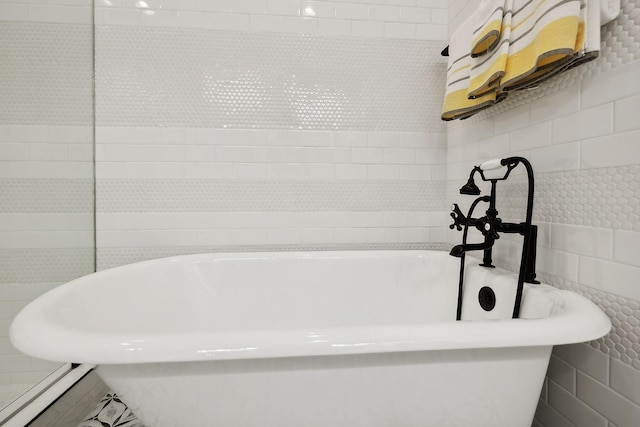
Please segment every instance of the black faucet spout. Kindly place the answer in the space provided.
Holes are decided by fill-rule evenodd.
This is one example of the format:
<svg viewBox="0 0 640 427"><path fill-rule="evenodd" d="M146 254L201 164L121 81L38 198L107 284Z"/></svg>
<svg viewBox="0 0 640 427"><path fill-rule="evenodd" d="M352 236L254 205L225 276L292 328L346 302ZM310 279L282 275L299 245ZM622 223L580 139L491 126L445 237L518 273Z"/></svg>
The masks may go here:
<svg viewBox="0 0 640 427"><path fill-rule="evenodd" d="M450 254L455 257L461 257L465 253L469 251L484 250L488 249L492 247L494 243L494 239L487 239L486 241L481 243L465 244L456 245L451 249Z"/></svg>

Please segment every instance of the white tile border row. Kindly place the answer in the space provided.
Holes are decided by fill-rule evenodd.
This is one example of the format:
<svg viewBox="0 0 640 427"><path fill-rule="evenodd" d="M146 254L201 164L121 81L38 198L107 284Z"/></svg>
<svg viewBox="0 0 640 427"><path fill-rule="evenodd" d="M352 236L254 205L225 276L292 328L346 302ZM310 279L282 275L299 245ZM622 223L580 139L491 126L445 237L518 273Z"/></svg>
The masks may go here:
<svg viewBox="0 0 640 427"><path fill-rule="evenodd" d="M34 1L33 3L20 3L0 1L0 22L24 22L92 25L93 21L93 12L91 2L84 1L77 4L51 4L51 2L45 4Z"/></svg>
<svg viewBox="0 0 640 427"><path fill-rule="evenodd" d="M346 36L444 41L447 37L447 26L445 22L444 10L438 9L436 13L411 13L412 10L424 10L417 8L412 9L383 5L365 7L366 13L351 14L345 9L336 10L332 17L305 16L304 8L296 15L258 14L188 10L168 10L145 8L127 8L95 7L95 24L101 26L138 26L192 28L237 31L273 32L304 34L316 34L332 36ZM344 3L344 5L351 7L360 5Z"/></svg>

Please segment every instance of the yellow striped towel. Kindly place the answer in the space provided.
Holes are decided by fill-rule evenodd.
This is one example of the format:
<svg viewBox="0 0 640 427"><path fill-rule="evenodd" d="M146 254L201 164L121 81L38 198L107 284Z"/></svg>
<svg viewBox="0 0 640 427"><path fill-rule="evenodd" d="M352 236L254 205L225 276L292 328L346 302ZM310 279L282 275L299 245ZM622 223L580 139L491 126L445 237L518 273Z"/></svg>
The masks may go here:
<svg viewBox="0 0 640 427"><path fill-rule="evenodd" d="M513 0L503 0L502 5L503 14L501 17L501 26L499 42L489 53L478 57L472 57L471 62L470 80L468 94L471 99L499 89L500 80L505 74L509 52L512 10Z"/></svg>
<svg viewBox="0 0 640 427"><path fill-rule="evenodd" d="M474 29L472 37L471 52L472 57L481 56L495 48L501 39L501 33L505 4L506 0L482 0L474 13Z"/></svg>
<svg viewBox="0 0 640 427"><path fill-rule="evenodd" d="M509 52L505 74L501 82L501 90L505 91L517 89L529 84L533 80L539 79L548 73L552 73L565 66L574 55L577 37L581 2L577 0L514 0Z"/></svg>
<svg viewBox="0 0 640 427"><path fill-rule="evenodd" d="M471 64L470 47L470 42L473 31L472 25L474 17L472 14L452 35L449 44L449 55L444 103L441 118L446 121L457 119L466 118L496 103L496 93L492 92L486 95L473 99L468 99L468 90Z"/></svg>
<svg viewBox="0 0 640 427"><path fill-rule="evenodd" d="M568 68L572 68L590 61L599 56L601 39L601 14L600 5L603 0L581 0L581 7L579 28L574 55Z"/></svg>
<svg viewBox="0 0 640 427"><path fill-rule="evenodd" d="M600 36L601 16L600 3L607 0L581 0L581 6L574 54L567 63L550 70L548 69L535 73L528 78L525 83L518 85L517 89L533 88L537 86L543 81L559 73L591 61L599 56L600 46Z"/></svg>

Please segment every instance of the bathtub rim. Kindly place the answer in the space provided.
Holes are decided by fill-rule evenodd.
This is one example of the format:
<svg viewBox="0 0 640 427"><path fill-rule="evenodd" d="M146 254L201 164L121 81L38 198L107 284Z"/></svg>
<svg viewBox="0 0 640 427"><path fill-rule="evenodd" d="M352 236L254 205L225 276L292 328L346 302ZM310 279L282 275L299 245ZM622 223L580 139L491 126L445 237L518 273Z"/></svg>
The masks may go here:
<svg viewBox="0 0 640 427"><path fill-rule="evenodd" d="M180 334L139 334L133 335L90 332L52 324L46 315L48 303L68 292L85 276L54 289L29 304L13 321L10 328L10 335L13 345L21 351L35 357L54 361L96 364L124 364L289 357L415 351L546 346L590 341L605 335L611 328L611 321L595 304L578 294L545 285L527 285L532 286L546 286L564 301L564 310L543 319L515 319L496 321L455 321L424 324L380 325L357 327L272 330L250 330ZM118 267L93 274L170 262L189 262L203 258L298 257L342 256L353 257L368 255L384 256L388 254L409 256L437 254L441 256L447 252L432 250L363 250L355 251L228 252L187 255L155 259Z"/></svg>

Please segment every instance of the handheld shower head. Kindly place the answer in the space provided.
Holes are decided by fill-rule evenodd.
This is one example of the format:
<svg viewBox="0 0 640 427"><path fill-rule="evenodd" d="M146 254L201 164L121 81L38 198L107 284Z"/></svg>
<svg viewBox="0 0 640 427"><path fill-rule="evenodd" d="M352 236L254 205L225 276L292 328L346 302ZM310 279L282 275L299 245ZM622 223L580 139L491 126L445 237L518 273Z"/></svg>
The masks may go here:
<svg viewBox="0 0 640 427"><path fill-rule="evenodd" d="M467 183L459 189L460 194L467 195L480 195L481 191L475 183L472 177L470 177Z"/></svg>
<svg viewBox="0 0 640 427"><path fill-rule="evenodd" d="M476 171L480 170L478 166L477 166L472 169L469 178L466 184L460 188L459 193L465 195L480 195L481 191L475 183L473 176Z"/></svg>

